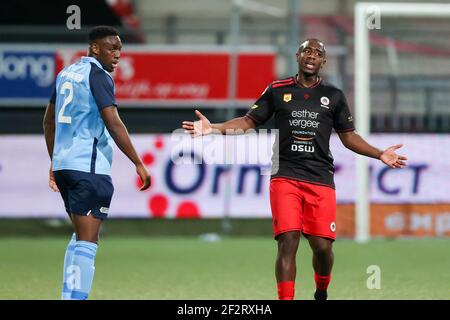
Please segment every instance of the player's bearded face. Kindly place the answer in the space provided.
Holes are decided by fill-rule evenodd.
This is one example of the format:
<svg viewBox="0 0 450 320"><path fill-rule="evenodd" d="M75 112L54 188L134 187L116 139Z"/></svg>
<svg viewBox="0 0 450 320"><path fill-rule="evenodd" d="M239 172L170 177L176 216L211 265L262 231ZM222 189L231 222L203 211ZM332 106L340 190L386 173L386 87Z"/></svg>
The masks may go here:
<svg viewBox="0 0 450 320"><path fill-rule="evenodd" d="M122 45L120 38L117 36L109 36L99 40L93 45L92 50L96 57L98 61L102 64L103 68L109 72L114 72L117 67L119 62Z"/></svg>
<svg viewBox="0 0 450 320"><path fill-rule="evenodd" d="M325 51L322 43L314 41L307 41L300 47L296 55L299 66L299 71L305 74L312 75L318 74L320 70L326 61L325 56Z"/></svg>

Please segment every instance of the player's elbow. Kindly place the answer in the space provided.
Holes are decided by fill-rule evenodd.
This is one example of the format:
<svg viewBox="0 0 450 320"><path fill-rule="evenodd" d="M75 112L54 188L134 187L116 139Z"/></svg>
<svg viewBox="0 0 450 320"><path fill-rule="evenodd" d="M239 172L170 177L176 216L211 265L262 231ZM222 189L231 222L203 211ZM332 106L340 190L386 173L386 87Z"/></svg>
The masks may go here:
<svg viewBox="0 0 450 320"><path fill-rule="evenodd" d="M354 142L352 139L346 139L342 141L343 145L348 149L352 151L355 151L356 147L356 146Z"/></svg>
<svg viewBox="0 0 450 320"><path fill-rule="evenodd" d="M105 121L105 125L108 131L114 140L123 132L127 133L126 127L124 125L120 119L114 119L114 120L106 122Z"/></svg>
<svg viewBox="0 0 450 320"><path fill-rule="evenodd" d="M350 139L342 139L341 141L344 146L348 149L351 149L351 145L352 146L349 140Z"/></svg>
<svg viewBox="0 0 450 320"><path fill-rule="evenodd" d="M356 134L353 132L346 132L344 133L340 133L338 134L341 141L344 146L348 149L353 150L355 142L354 135Z"/></svg>

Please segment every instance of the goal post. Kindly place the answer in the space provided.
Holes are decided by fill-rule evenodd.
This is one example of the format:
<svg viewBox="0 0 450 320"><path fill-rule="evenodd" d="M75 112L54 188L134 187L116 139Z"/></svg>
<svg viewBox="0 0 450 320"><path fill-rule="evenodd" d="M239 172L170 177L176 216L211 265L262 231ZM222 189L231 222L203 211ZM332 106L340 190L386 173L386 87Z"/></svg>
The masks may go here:
<svg viewBox="0 0 450 320"><path fill-rule="evenodd" d="M381 29L382 27L382 17L416 18L450 17L450 4L436 3L389 3L368 2L364 3L356 3L354 9L354 26L355 36L354 40L355 60L354 93L355 113L356 130L361 137L367 139L370 133L370 103L371 99L370 94L370 49L369 34L370 30L369 19L373 19L373 15L379 14ZM361 156L357 156L356 163L356 192L355 209L356 211L355 240L362 243L367 242L370 238L370 206L369 181L368 158Z"/></svg>

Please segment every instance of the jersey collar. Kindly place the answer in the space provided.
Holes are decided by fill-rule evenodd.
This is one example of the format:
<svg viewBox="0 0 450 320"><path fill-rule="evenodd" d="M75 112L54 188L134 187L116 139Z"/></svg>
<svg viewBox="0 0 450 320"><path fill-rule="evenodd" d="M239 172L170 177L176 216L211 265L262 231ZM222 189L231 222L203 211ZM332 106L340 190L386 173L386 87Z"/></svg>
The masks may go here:
<svg viewBox="0 0 450 320"><path fill-rule="evenodd" d="M99 68L104 70L103 66L101 64L96 58L87 56L82 56L81 59L81 61L85 62L92 63L96 64Z"/></svg>
<svg viewBox="0 0 450 320"><path fill-rule="evenodd" d="M298 80L298 75L297 73L294 77L294 80L298 87L299 86L301 88L309 89L317 87L322 81L322 79L319 75L318 78L317 82L312 85L313 86L307 87L303 86Z"/></svg>

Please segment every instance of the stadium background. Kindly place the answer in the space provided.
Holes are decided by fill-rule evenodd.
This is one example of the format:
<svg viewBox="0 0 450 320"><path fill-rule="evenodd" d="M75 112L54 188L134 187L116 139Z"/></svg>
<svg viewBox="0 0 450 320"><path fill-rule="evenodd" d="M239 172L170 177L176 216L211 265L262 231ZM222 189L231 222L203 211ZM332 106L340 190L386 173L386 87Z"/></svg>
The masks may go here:
<svg viewBox="0 0 450 320"><path fill-rule="evenodd" d="M112 171L116 189L109 220L104 224L92 299L275 299L273 266L276 250L272 236L268 195L268 176L259 174L270 156L266 151L257 160L229 166L218 161L201 165L174 165L171 160L181 141L191 147L195 156L203 156L198 146L192 147L190 139L177 140L172 133L183 120L194 119L193 109L198 107L213 123L243 115L269 82L296 73L294 54L301 38L316 37L326 42L328 54L324 77L345 91L353 112L354 41L353 16L355 0L331 1L235 1L216 0L168 1L17 1L0 4L0 243L2 284L0 299L57 299L63 252L71 230L58 194L51 193L47 186L48 161L42 129L42 119L54 77L62 67L85 53L87 33L92 25L112 24L119 29L124 46L121 62L115 78L120 114L153 177L153 186L146 193L138 193L136 177L131 165L117 149ZM336 180L338 200L338 239L335 245L336 261L330 295L331 299L449 299L450 173L449 167L450 89L450 22L446 19L381 18L381 29L371 30L371 143L382 148L403 141L403 153L410 157L409 167L400 172L388 170L375 161L370 162L371 242L363 244L355 243L355 190L354 155L342 147L336 136L332 137L331 147L337 166ZM303 240L299 252L298 299L310 299L313 285L309 248ZM236 157L243 153L252 158L251 146L271 146L270 137L259 136L228 141L220 137L215 142ZM366 282L370 265L378 265L382 273L382 289L369 290ZM68 30L66 23L71 14L65 11L73 3L81 8L81 29ZM270 122L264 128L270 129L274 123Z"/></svg>

